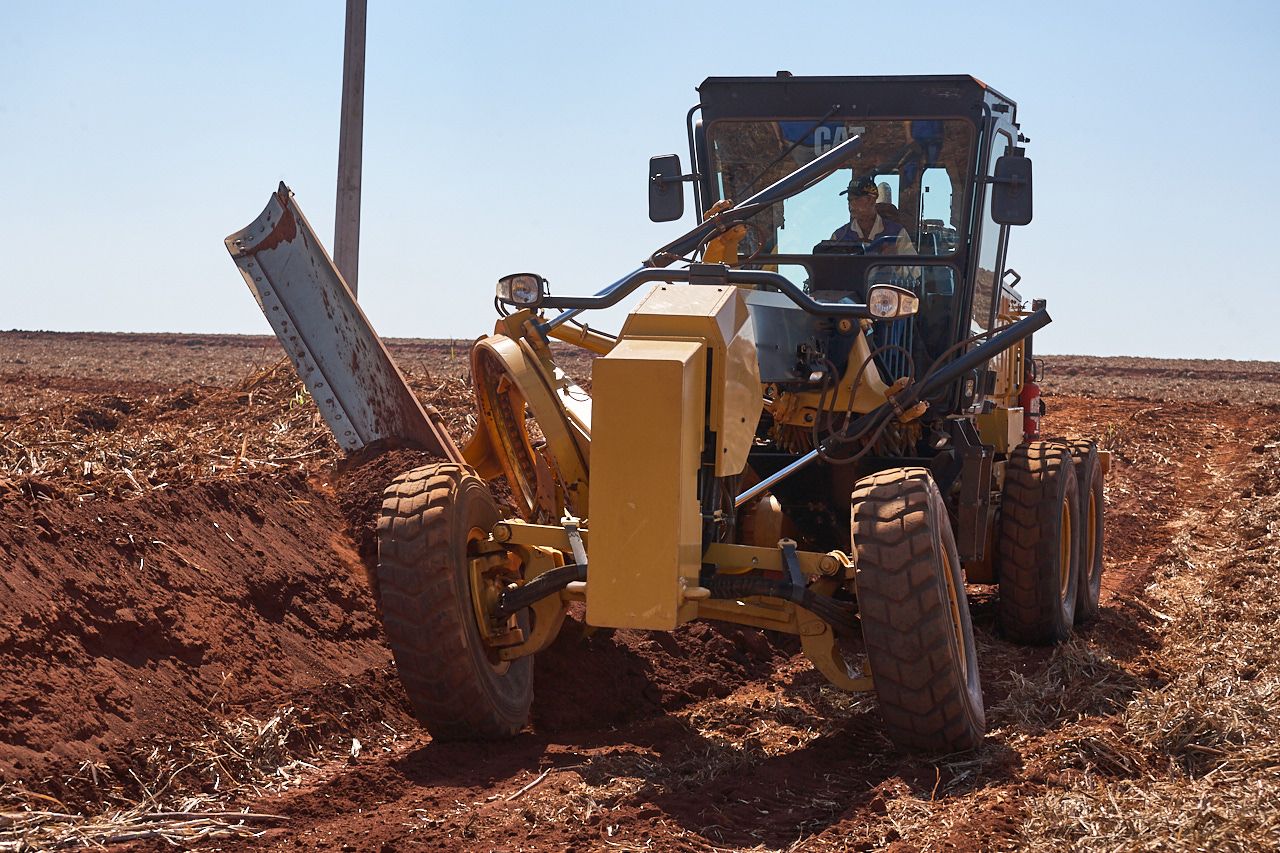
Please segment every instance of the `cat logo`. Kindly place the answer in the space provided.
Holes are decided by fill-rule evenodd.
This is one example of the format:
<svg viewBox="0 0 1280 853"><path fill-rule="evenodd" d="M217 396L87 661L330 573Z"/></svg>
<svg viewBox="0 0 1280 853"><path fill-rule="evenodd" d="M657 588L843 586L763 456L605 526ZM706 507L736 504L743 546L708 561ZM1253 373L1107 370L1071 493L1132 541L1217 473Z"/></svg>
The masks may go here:
<svg viewBox="0 0 1280 853"><path fill-rule="evenodd" d="M835 126L823 125L814 129L814 156L819 156L836 147L854 135L865 134L865 127Z"/></svg>

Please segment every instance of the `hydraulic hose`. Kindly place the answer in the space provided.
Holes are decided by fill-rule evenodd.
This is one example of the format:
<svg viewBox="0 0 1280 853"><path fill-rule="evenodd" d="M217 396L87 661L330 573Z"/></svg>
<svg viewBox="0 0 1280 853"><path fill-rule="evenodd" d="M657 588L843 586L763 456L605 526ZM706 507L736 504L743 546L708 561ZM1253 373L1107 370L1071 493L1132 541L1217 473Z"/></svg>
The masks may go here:
<svg viewBox="0 0 1280 853"><path fill-rule="evenodd" d="M907 410L924 398L1022 340L1052 321L1047 311L1042 308L1007 327L987 341L943 367L929 373L920 382L905 389L895 399L899 410ZM833 435L821 445L770 476L763 479L736 497L733 505L739 506L768 490L782 480L818 459L835 446L883 426L894 413L894 406L888 402L855 420L844 429L845 436Z"/></svg>

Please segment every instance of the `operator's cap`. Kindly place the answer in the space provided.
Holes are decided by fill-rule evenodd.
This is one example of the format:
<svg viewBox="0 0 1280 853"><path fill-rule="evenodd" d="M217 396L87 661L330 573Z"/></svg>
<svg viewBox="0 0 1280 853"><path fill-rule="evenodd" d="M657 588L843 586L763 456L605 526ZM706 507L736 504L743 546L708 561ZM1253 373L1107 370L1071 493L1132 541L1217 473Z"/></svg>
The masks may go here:
<svg viewBox="0 0 1280 853"><path fill-rule="evenodd" d="M839 193L842 195L866 195L879 196L879 191L877 185L873 178L869 177L862 177L851 180L847 188Z"/></svg>

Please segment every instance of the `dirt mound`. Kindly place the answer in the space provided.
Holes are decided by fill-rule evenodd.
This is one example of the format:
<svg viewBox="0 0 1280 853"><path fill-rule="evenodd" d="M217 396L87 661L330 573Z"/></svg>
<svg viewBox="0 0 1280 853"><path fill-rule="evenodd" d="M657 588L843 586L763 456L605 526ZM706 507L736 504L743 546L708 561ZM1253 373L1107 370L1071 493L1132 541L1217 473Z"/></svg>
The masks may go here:
<svg viewBox="0 0 1280 853"><path fill-rule="evenodd" d="M110 766L126 761L126 753L142 738L161 733L183 736L210 715L259 697L284 694L386 664L387 658L356 556L343 533L344 522L329 502L298 476L196 484L152 493L133 501L79 501L52 486L31 480L9 481L0 502L0 654L0 776L34 782L88 760Z"/></svg>

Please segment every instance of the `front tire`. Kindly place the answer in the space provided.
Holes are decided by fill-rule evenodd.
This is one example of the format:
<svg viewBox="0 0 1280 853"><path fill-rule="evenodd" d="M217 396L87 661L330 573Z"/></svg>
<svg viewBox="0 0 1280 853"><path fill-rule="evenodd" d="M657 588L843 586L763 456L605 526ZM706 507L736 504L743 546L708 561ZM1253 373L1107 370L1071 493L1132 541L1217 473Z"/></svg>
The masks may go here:
<svg viewBox="0 0 1280 853"><path fill-rule="evenodd" d="M931 752L954 752L976 748L983 739L985 720L972 626L955 540L943 500L929 472L921 467L886 470L858 481L852 496L852 539L857 552L856 593L867 654L887 733L898 747Z"/></svg>
<svg viewBox="0 0 1280 853"><path fill-rule="evenodd" d="M1079 511L1078 488L1071 451L1065 444L1049 441L1030 441L1015 448L1007 461L997 553L1000 622L1003 633L1011 640L1022 644L1047 645L1066 640L1074 623L1079 577Z"/></svg>
<svg viewBox="0 0 1280 853"><path fill-rule="evenodd" d="M384 628L402 681L418 721L438 740L498 739L513 736L527 724L532 696L531 657L500 663L481 637L472 592L472 559L500 516L487 485L469 469L452 463L424 466L399 476L386 490L377 529L379 590Z"/></svg>

